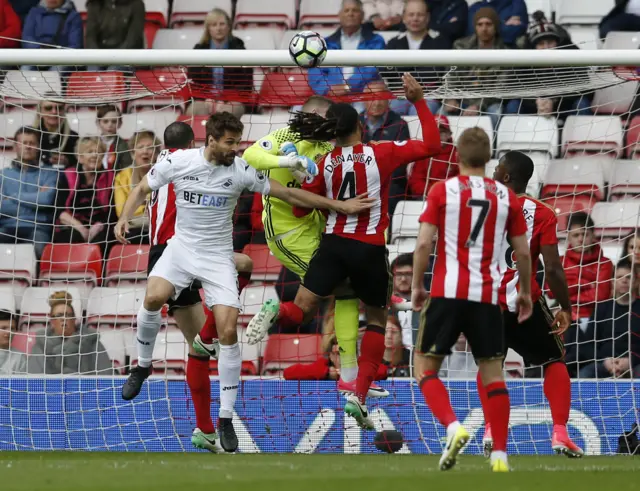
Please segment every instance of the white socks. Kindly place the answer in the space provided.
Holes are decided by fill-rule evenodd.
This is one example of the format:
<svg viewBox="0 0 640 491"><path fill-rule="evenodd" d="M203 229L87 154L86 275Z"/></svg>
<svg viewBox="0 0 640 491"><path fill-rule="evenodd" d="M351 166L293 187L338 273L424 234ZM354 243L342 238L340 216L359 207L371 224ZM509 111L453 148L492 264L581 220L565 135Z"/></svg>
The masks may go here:
<svg viewBox="0 0 640 491"><path fill-rule="evenodd" d="M149 311L141 306L137 316L137 331L138 365L145 368L151 365L156 338L161 327L161 310L155 311Z"/></svg>
<svg viewBox="0 0 640 491"><path fill-rule="evenodd" d="M341 367L340 370L340 375L341 379L345 382L350 382L354 381L357 377L358 370L358 366L357 365L353 367Z"/></svg>
<svg viewBox="0 0 640 491"><path fill-rule="evenodd" d="M219 418L232 418L237 395L240 378L242 360L239 346L237 342L232 345L220 345L220 352L218 360L218 365L220 388L220 403Z"/></svg>
<svg viewBox="0 0 640 491"><path fill-rule="evenodd" d="M458 421L455 421L448 425L447 430L447 437L450 438L453 436L461 425Z"/></svg>

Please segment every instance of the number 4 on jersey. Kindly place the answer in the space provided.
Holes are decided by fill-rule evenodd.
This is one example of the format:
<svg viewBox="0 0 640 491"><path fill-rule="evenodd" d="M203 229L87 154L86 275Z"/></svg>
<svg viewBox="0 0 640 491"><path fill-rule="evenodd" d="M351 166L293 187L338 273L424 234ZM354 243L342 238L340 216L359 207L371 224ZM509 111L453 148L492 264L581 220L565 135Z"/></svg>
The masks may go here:
<svg viewBox="0 0 640 491"><path fill-rule="evenodd" d="M486 220L490 207L490 201L482 199L468 199L467 206L472 208L476 207L480 208L478 216L475 223L473 224L471 232L469 237L466 243L466 247L471 247L475 246L479 235Z"/></svg>
<svg viewBox="0 0 640 491"><path fill-rule="evenodd" d="M351 199L356 197L356 187L355 172L350 171L346 173L343 179L338 195L337 200L346 200Z"/></svg>

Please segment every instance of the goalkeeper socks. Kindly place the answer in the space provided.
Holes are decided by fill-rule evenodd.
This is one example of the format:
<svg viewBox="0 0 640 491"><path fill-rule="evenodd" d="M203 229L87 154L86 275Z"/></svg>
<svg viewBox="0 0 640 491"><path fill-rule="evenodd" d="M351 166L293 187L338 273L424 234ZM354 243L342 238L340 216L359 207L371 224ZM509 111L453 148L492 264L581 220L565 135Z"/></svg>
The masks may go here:
<svg viewBox="0 0 640 491"><path fill-rule="evenodd" d="M479 370L477 373L477 387L478 395L484 415L485 423L489 423L488 416L488 400L486 388L483 383Z"/></svg>
<svg viewBox="0 0 640 491"><path fill-rule="evenodd" d="M189 354L188 356L186 378L193 402L196 419L196 426L203 432L209 434L214 432L215 428L212 420L210 411L211 395L211 390L209 374L209 357L205 357Z"/></svg>
<svg viewBox="0 0 640 491"><path fill-rule="evenodd" d="M457 418L452 408L447 390L435 371L425 371L420 382L420 388L426 402L432 413L441 424L447 428L452 424L456 422Z"/></svg>
<svg viewBox="0 0 640 491"><path fill-rule="evenodd" d="M152 358L156 339L161 326L161 310L155 311L150 311L141 306L137 315L137 331L138 365L145 368L151 366Z"/></svg>
<svg viewBox="0 0 640 491"><path fill-rule="evenodd" d="M510 404L509 395L504 381L490 383L486 385L487 399L488 420L491 426L493 441L493 450L506 452L510 412Z"/></svg>
<svg viewBox="0 0 640 491"><path fill-rule="evenodd" d="M203 342L207 344L212 344L213 340L218 338L218 335L215 320L214 312L206 307L202 307L204 308L206 318L205 323L200 332L200 337Z"/></svg>
<svg viewBox="0 0 640 491"><path fill-rule="evenodd" d="M368 325L364 334L361 345L361 354L358 363L358 374L356 380L356 387L355 394L362 404L366 404L366 399L369 389L377 374L380 365L383 359L385 348L385 328L380 326L372 325Z"/></svg>
<svg viewBox="0 0 640 491"><path fill-rule="evenodd" d="M220 405L219 418L232 418L239 385L241 367L242 361L240 348L238 343L231 345L220 345L220 352L218 361L219 371L220 393Z"/></svg>
<svg viewBox="0 0 640 491"><path fill-rule="evenodd" d="M279 305L278 323L283 329L292 328L300 326L303 322L304 316L303 310L293 302L284 302Z"/></svg>
<svg viewBox="0 0 640 491"><path fill-rule="evenodd" d="M358 371L357 356L357 342L359 322L359 299L336 299L335 306L334 322L336 338L340 349L340 374L343 381L350 382L356 379Z"/></svg>
<svg viewBox="0 0 640 491"><path fill-rule="evenodd" d="M546 366L544 370L544 393L549 403L554 426L566 426L568 422L569 418L571 402L571 388L570 379L566 365L562 362L555 362Z"/></svg>

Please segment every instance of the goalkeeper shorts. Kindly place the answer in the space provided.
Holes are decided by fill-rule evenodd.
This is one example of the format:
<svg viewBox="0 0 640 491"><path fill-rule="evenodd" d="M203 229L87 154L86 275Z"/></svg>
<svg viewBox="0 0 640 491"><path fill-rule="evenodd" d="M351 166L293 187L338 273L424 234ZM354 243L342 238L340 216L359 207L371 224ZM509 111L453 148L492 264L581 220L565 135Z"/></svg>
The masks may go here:
<svg viewBox="0 0 640 491"><path fill-rule="evenodd" d="M268 247L276 258L288 269L303 279L308 269L308 265L319 246L321 237L321 232L317 226L305 226L303 225L287 234L268 239L267 240Z"/></svg>

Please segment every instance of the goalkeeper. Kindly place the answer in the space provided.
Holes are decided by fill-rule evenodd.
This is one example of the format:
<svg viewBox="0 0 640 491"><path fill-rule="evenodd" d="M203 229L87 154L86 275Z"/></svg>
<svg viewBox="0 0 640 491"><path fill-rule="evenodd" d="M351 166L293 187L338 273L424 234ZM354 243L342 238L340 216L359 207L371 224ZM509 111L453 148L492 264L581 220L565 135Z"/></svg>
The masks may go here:
<svg viewBox="0 0 640 491"><path fill-rule="evenodd" d="M262 216L267 243L272 253L287 268L295 273L302 279L307 271L309 262L319 245L325 222L324 216L317 210L301 218L295 217L291 205L281 200L268 196L263 198L264 209ZM284 186L300 188L302 183L307 176L317 174L316 159L334 149L330 143L319 141L299 141L299 136L287 127L272 132L255 143L244 152L243 157L251 166L265 173L268 178L276 180ZM357 375L357 342L359 319L359 300L345 294L336 296L335 311L335 331L340 349L341 377L337 389L344 392L353 392ZM317 113L323 116L332 103L329 99L319 96L311 96L302 107L302 112ZM373 397L383 397L388 395L388 391L372 384L369 395ZM205 326L200 334L201 340L206 343L212 337Z"/></svg>

